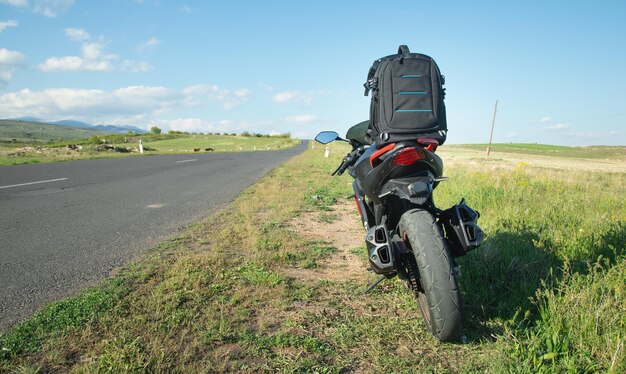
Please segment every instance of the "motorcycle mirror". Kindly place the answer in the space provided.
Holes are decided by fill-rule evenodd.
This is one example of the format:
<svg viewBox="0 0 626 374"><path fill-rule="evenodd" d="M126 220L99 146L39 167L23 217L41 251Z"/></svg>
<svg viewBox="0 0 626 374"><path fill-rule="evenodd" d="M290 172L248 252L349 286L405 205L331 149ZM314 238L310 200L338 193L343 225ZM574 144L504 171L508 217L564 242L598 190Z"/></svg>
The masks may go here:
<svg viewBox="0 0 626 374"><path fill-rule="evenodd" d="M327 144L335 140L340 139L339 135L336 132L332 131L323 131L318 134L315 138L316 141L322 144Z"/></svg>

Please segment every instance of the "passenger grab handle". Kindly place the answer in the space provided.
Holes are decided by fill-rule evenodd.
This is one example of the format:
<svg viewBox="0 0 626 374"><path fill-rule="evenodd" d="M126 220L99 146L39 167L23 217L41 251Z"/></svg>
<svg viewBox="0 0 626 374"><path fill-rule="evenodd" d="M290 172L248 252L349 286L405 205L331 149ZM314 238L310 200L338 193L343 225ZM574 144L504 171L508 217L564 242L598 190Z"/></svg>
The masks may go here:
<svg viewBox="0 0 626 374"><path fill-rule="evenodd" d="M436 139L430 138L418 138L417 140L419 145L425 146L426 150L433 152L435 152L439 144L439 143Z"/></svg>

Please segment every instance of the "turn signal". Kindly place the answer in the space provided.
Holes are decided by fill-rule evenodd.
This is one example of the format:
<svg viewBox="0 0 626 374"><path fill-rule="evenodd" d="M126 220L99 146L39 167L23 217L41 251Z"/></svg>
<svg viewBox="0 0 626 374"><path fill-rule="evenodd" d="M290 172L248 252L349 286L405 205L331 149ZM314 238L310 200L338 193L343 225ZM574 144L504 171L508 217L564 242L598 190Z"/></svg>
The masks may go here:
<svg viewBox="0 0 626 374"><path fill-rule="evenodd" d="M419 151L415 148L406 148L395 154L393 158L393 163L396 165L407 166L413 164L424 157L423 153Z"/></svg>

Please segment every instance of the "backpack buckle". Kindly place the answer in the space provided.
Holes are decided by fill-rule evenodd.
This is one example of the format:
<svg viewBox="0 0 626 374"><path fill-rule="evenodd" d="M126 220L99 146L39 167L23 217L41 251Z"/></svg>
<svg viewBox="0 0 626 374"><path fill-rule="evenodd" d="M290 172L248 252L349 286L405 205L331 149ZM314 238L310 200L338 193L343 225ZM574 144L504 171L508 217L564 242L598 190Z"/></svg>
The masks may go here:
<svg viewBox="0 0 626 374"><path fill-rule="evenodd" d="M375 90L377 87L378 82L378 78L375 77L370 79L363 85L365 88L364 96L368 96L369 91L371 90Z"/></svg>

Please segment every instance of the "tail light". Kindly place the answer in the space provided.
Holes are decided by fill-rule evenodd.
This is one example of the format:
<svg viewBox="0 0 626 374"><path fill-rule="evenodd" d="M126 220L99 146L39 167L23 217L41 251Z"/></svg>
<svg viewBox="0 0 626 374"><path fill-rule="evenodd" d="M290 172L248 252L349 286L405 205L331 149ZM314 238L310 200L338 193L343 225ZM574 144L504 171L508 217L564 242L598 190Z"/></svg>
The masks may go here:
<svg viewBox="0 0 626 374"><path fill-rule="evenodd" d="M416 148L406 148L395 154L392 162L396 165L406 166L411 165L423 158L424 158L424 154Z"/></svg>
<svg viewBox="0 0 626 374"><path fill-rule="evenodd" d="M379 158L384 154L390 151L395 147L395 143L391 143L373 153L370 157L370 165L371 165L373 169L378 163Z"/></svg>

